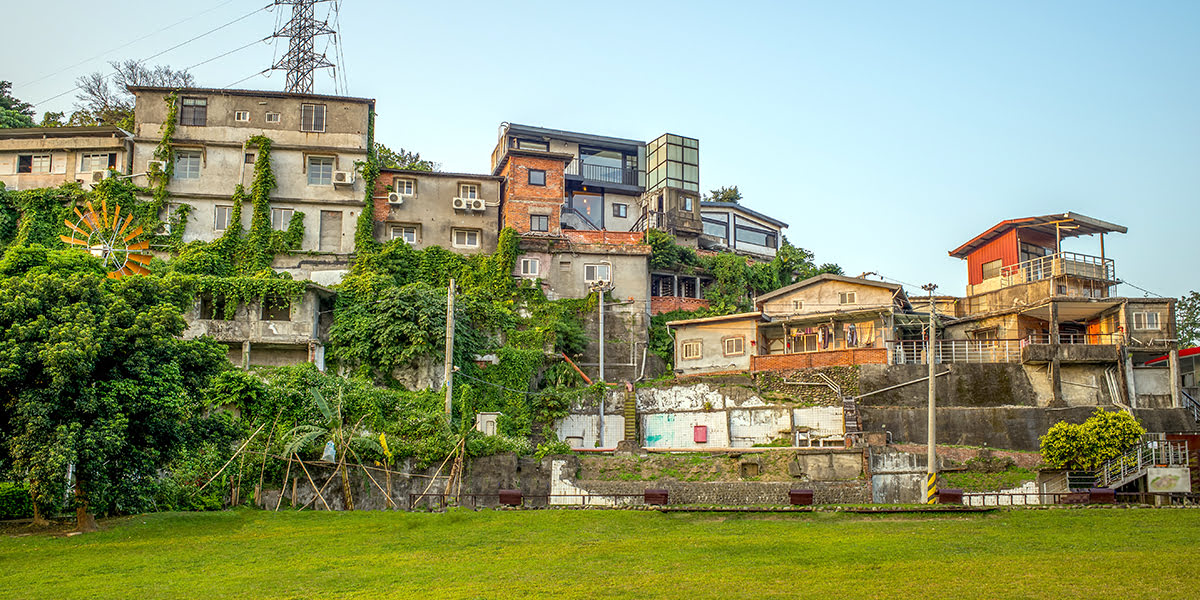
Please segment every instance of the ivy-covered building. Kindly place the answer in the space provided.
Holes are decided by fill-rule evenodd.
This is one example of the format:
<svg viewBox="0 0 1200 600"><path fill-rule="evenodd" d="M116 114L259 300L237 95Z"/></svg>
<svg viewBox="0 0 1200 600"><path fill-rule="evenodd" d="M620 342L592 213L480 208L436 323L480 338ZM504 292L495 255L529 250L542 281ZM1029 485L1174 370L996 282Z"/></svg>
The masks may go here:
<svg viewBox="0 0 1200 600"><path fill-rule="evenodd" d="M246 188L245 205L240 212L244 228L251 225L255 162L264 146L251 140L268 139L270 177L259 185L269 185L270 225L274 230L289 231L297 240L297 250L315 254L306 261L276 265L300 278L310 278L321 283L337 283L345 273L355 248L354 231L362 207L365 189L357 171L367 158L375 101L371 99L281 92L200 88L173 89L132 85L129 89L136 97L132 168L138 172L161 170L169 175L165 188L170 197L163 220L183 226L182 242L218 239L230 226L235 212L232 199L238 184ZM186 205L186 216L172 218Z"/></svg>
<svg viewBox="0 0 1200 600"><path fill-rule="evenodd" d="M0 129L0 181L6 189L15 190L56 187L64 183L78 182L86 189L114 175L127 175L131 174L132 138L130 133L114 126L89 126L81 127L27 128Z"/></svg>

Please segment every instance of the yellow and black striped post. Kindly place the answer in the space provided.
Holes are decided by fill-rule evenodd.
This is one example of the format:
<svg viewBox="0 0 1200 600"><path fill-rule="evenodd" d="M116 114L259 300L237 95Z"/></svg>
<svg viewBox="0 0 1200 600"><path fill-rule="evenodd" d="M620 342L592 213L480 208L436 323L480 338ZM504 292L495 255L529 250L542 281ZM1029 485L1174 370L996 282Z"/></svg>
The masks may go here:
<svg viewBox="0 0 1200 600"><path fill-rule="evenodd" d="M937 501L938 491L936 483L937 473L928 473L927 480L925 488L926 492L926 504L935 504Z"/></svg>

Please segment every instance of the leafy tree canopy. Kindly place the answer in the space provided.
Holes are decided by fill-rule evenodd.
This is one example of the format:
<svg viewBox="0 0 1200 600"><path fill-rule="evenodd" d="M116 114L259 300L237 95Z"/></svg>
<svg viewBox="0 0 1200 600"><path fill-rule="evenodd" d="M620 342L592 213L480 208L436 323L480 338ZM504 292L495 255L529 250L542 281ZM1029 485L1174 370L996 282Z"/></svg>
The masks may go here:
<svg viewBox="0 0 1200 600"><path fill-rule="evenodd" d="M34 116L35 112L31 104L15 98L11 93L11 81L0 81L0 128L27 128L35 126Z"/></svg>
<svg viewBox="0 0 1200 600"><path fill-rule="evenodd" d="M705 201L739 203L743 197L737 186L723 186L710 191L707 197L704 198Z"/></svg>
<svg viewBox="0 0 1200 600"><path fill-rule="evenodd" d="M438 163L423 159L418 152L410 152L401 147L397 152L392 150L381 143L375 142L376 153L380 166L384 168L403 169L422 171L437 171L441 168Z"/></svg>
<svg viewBox="0 0 1200 600"><path fill-rule="evenodd" d="M129 130L133 128L134 95L127 90L127 86L191 87L195 85L194 77L185 70L177 71L165 65L147 66L136 60L127 60L123 62L114 61L109 63L115 72L107 74L98 71L78 78L76 82L80 89L76 99L76 112L71 115L68 125L112 125Z"/></svg>
<svg viewBox="0 0 1200 600"><path fill-rule="evenodd" d="M1057 423L1040 439L1040 449L1044 462L1052 468L1076 469L1091 471L1097 470L1107 461L1117 457L1138 443L1145 430L1133 416L1125 412L1112 412L1099 409L1081 425L1064 422Z"/></svg>
<svg viewBox="0 0 1200 600"><path fill-rule="evenodd" d="M1200 345L1200 292L1192 291L1179 299L1176 305L1177 327L1177 335L1180 347L1189 347Z"/></svg>

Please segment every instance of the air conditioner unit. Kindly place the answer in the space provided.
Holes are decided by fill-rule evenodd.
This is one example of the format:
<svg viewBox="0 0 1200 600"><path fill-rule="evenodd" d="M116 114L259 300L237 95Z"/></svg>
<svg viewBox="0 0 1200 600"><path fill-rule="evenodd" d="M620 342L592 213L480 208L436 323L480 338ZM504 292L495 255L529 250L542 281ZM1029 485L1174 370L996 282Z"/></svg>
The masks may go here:
<svg viewBox="0 0 1200 600"><path fill-rule="evenodd" d="M387 198L387 202L390 204L403 204L403 197L401 194L394 192L389 192Z"/></svg>
<svg viewBox="0 0 1200 600"><path fill-rule="evenodd" d="M111 171L107 170L97 170L95 171L91 171L91 183L95 184L100 182L111 177L112 175Z"/></svg>
<svg viewBox="0 0 1200 600"><path fill-rule="evenodd" d="M477 211L481 212L485 210L485 202L481 199L470 199L470 210Z"/></svg>
<svg viewBox="0 0 1200 600"><path fill-rule="evenodd" d="M355 181L354 171L334 171L332 174L332 180L335 185L353 185Z"/></svg>
<svg viewBox="0 0 1200 600"><path fill-rule="evenodd" d="M459 197L455 197L452 202L454 210L468 210L470 201L469 199Z"/></svg>
<svg viewBox="0 0 1200 600"><path fill-rule="evenodd" d="M165 161L152 160L147 162L147 172L160 171L165 171L167 164Z"/></svg>

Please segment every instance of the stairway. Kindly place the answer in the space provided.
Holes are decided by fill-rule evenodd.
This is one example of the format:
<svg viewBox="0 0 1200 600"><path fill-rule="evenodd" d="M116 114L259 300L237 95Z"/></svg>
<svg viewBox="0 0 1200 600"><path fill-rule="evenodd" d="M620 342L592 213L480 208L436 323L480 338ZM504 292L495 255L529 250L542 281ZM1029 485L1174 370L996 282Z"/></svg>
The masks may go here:
<svg viewBox="0 0 1200 600"><path fill-rule="evenodd" d="M843 409L844 427L846 437L848 438L861 432L862 428L861 419L854 397L842 396Z"/></svg>
<svg viewBox="0 0 1200 600"><path fill-rule="evenodd" d="M1134 481L1146 474L1148 468L1156 466L1189 467L1186 442L1180 441L1169 441L1159 437L1144 440L1123 455L1110 460L1096 473L1096 486L1106 488L1115 489Z"/></svg>
<svg viewBox="0 0 1200 600"><path fill-rule="evenodd" d="M638 442L636 425L637 427L636 392L632 389L627 389L624 400L624 440L633 442L636 446Z"/></svg>

